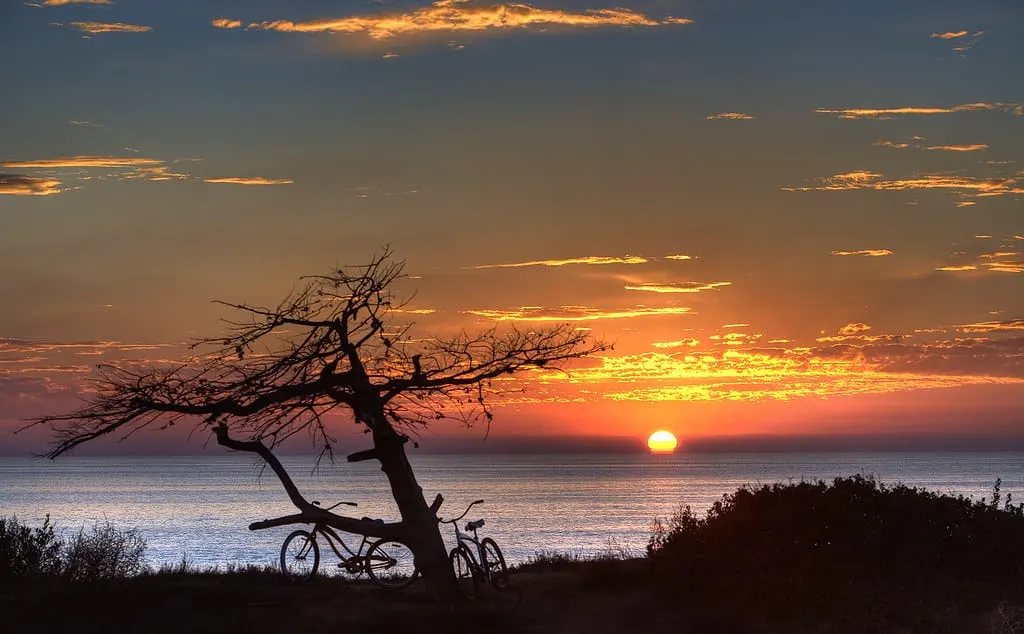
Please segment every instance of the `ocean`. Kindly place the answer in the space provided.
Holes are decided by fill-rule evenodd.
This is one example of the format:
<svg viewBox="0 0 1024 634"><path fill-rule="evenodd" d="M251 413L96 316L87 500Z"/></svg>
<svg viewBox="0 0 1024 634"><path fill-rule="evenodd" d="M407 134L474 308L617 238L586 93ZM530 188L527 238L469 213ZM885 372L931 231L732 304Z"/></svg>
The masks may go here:
<svg viewBox="0 0 1024 634"><path fill-rule="evenodd" d="M410 456L429 503L438 492L446 498L439 514L446 518L460 513L470 501L482 498L486 504L476 507L466 519L486 518L481 534L496 538L510 563L522 562L539 552L575 553L585 556L610 551L643 554L655 519L667 517L684 504L700 511L741 485L831 478L858 474L873 475L884 483L899 483L978 498L990 496L995 479L1002 478L1002 492L1024 502L1024 453L851 453L608 455L415 455ZM185 560L199 567L239 564L275 564L282 540L294 527L248 531L248 523L295 512L275 476L245 455L195 455L176 457L66 457L48 461L25 458L0 458L0 516L14 516L34 526L48 513L62 531L76 531L103 522L140 531L147 542L147 560L151 565L175 564ZM382 473L374 462L323 464L315 471L312 456L281 456L304 496L327 505L344 500L360 504L347 514L393 520L399 518Z"/></svg>

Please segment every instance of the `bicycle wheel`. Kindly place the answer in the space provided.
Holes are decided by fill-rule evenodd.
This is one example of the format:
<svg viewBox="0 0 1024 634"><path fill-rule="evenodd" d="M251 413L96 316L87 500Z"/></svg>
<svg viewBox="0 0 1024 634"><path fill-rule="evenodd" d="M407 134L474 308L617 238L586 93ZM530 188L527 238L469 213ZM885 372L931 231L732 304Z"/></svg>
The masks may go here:
<svg viewBox="0 0 1024 634"><path fill-rule="evenodd" d="M461 545L450 551L449 557L456 580L460 590L465 597L470 600L475 599L478 593L479 580L472 554L465 546Z"/></svg>
<svg viewBox="0 0 1024 634"><path fill-rule="evenodd" d="M297 581L307 581L315 575L318 569L320 556L319 549L314 533L303 530L295 530L285 539L281 548L280 559L281 568L284 574Z"/></svg>
<svg viewBox="0 0 1024 634"><path fill-rule="evenodd" d="M389 589L400 589L406 587L412 583L418 575L412 551L406 544L392 539L382 539L373 543L369 548L364 560L364 567L370 578L381 587Z"/></svg>
<svg viewBox="0 0 1024 634"><path fill-rule="evenodd" d="M507 566L501 550L492 538L488 537L483 539L481 543L482 555L482 565L487 579L495 588L502 589L507 587L509 578Z"/></svg>

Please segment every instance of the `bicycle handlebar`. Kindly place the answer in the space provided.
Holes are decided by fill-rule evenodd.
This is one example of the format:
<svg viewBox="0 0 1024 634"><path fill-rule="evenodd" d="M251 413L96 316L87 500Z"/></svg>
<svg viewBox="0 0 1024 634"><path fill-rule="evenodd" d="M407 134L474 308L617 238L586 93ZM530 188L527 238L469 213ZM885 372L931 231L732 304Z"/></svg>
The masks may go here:
<svg viewBox="0 0 1024 634"><path fill-rule="evenodd" d="M341 501L329 507L324 508L322 509L328 511L340 505L345 505L354 507L359 505L354 502ZM320 502L316 500L313 500L312 503L315 506L320 506Z"/></svg>
<svg viewBox="0 0 1024 634"><path fill-rule="evenodd" d="M469 504L465 510L460 516L447 520L443 520L438 518L439 523L454 523L465 517L473 506L484 503L484 499L478 499Z"/></svg>

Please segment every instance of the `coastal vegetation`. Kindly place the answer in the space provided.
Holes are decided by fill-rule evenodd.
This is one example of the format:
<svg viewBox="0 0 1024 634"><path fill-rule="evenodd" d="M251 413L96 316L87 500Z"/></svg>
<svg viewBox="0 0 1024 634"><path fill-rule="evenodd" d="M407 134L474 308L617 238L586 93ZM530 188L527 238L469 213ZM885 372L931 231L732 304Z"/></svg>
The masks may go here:
<svg viewBox="0 0 1024 634"><path fill-rule="evenodd" d="M172 632L311 632L381 630L465 632L526 632L821 633L903 633L908 632L1008 634L1024 630L1024 508L1001 494L998 481L991 497L977 500L900 485L885 485L863 475L823 481L745 487L724 496L702 515L684 507L672 517L655 523L644 558L614 547L596 557L570 553L542 553L514 567L509 590L488 592L471 604L449 605L434 602L421 583L399 593L381 592L367 584L326 577L306 584L291 583L271 568L233 567L220 571L195 569L186 562L159 570L104 567L116 574L65 576L67 550L49 522L34 530L10 518L0 523L0 610L5 624L35 631ZM138 540L112 538L132 534L101 527L97 532L80 531L79 536L105 535L99 542L137 553ZM36 564L12 568L10 552L19 553Z"/></svg>

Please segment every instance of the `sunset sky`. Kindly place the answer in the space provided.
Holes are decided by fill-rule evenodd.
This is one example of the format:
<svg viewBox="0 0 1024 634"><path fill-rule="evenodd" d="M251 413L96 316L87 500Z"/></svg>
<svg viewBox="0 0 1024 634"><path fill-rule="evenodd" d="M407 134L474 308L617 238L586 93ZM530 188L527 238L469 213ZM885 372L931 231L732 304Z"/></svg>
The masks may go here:
<svg viewBox="0 0 1024 634"><path fill-rule="evenodd" d="M303 275L364 261L387 245L407 263L410 318L422 332L475 331L510 321L535 325L572 322L616 346L570 374L532 375L528 391L509 395L496 413L494 437L636 437L664 427L686 441L709 437L776 436L1024 437L1024 7L1018 0L808 2L792 0L652 0L623 4L570 0L505 5L462 0L321 2L100 0L42 0L0 5L0 52L7 63L0 109L0 452L42 451L49 436L40 429L12 436L24 417L72 410L99 362L179 359L193 337L217 334L224 311L213 299L273 305ZM187 441L149 436L126 446L141 450ZM442 427L436 435L481 435Z"/></svg>

